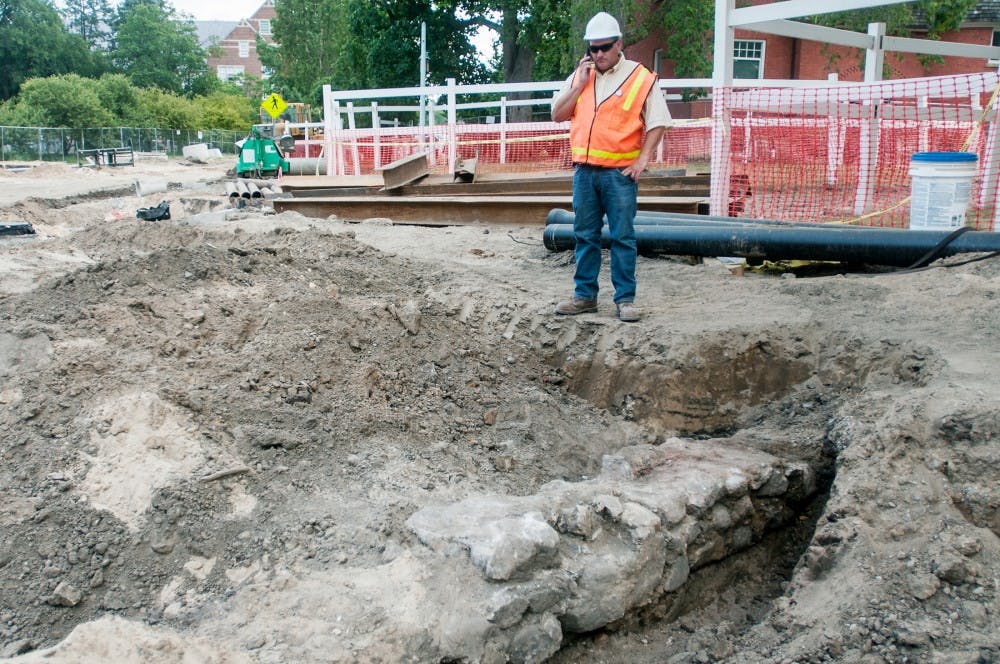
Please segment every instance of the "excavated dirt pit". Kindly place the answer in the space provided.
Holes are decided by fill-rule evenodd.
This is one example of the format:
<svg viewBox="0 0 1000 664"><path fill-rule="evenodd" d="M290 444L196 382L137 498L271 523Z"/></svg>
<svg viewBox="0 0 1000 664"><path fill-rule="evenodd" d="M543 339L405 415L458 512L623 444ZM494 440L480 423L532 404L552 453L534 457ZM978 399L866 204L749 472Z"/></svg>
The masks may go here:
<svg viewBox="0 0 1000 664"><path fill-rule="evenodd" d="M548 313L571 284L572 262L539 246L540 228L414 228L377 220L356 224L256 212L205 213L217 203L190 181L175 198L169 223L119 219L108 212L151 202L92 197L62 207L22 200L7 216L32 217L40 237L0 241L0 426L0 654L18 661L85 661L96 653L110 661L559 661L702 662L727 661L993 661L997 656L998 404L989 370L997 358L999 269L994 259L933 274L805 278L732 277L722 267L661 258L640 259L642 323L621 325L605 303L597 314L566 319Z"/></svg>

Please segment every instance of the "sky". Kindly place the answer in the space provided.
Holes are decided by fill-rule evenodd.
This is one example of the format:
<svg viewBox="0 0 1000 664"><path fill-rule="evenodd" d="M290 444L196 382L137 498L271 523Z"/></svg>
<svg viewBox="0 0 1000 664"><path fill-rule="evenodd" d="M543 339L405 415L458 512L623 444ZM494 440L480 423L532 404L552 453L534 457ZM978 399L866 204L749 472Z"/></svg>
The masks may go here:
<svg viewBox="0 0 1000 664"><path fill-rule="evenodd" d="M178 12L191 15L194 20L217 20L236 21L240 19L249 17L263 4L263 0L228 0L224 2L211 2L204 0L171 0L171 4Z"/></svg>

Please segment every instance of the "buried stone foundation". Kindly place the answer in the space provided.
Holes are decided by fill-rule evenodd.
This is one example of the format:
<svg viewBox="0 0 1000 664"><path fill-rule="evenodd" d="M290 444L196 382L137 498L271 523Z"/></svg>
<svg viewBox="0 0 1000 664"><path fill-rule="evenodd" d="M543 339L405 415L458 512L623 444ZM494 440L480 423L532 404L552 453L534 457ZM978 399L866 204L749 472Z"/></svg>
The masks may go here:
<svg viewBox="0 0 1000 664"><path fill-rule="evenodd" d="M605 457L598 477L578 482L553 481L531 496L480 496L443 506L422 508L406 522L420 541L441 558L440 574L455 566L471 566L477 573L463 574L462 601L451 604L439 599L436 642L443 660L540 662L558 651L566 635L590 632L608 625L652 603L670 602L670 595L682 596L691 572L753 546L773 530L782 527L797 517L800 507L818 492L813 469L803 462L789 462L763 452L733 446L717 441L699 441L671 438L656 446L634 446Z"/></svg>

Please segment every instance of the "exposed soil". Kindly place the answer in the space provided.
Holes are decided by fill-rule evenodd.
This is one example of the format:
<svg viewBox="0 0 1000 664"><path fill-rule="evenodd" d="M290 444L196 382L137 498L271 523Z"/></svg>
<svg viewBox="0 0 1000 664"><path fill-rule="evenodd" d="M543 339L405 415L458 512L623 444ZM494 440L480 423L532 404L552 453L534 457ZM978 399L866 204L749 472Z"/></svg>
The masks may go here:
<svg viewBox="0 0 1000 664"><path fill-rule="evenodd" d="M753 273L737 278L715 259L641 257L638 272L643 321L627 325L614 319L606 265L599 312L566 319L550 312L572 290L572 256L543 248L540 219L516 228L486 225L440 228L394 225L388 220L320 220L260 209L223 212L226 163L198 165L158 162L99 172L42 165L22 173L0 172L0 221L30 220L38 235L0 240L0 656L17 661L253 662L452 661L463 659L435 637L418 638L421 623L438 624L431 599L473 588L469 557L453 552L434 559L447 578L427 577L431 554L408 520L419 510L481 496L532 497L558 481L578 484L600 475L620 450L680 444L765 454L812 468L818 486L759 541L692 571L682 591L651 590L626 615L593 632L574 633L563 625L560 652L537 657L491 651L465 660L584 662L1000 662L1000 391L1000 257L962 264L966 255L914 272L825 268L808 273ZM171 200L170 221L140 222L134 211ZM138 199L132 180L166 179L169 190Z"/></svg>

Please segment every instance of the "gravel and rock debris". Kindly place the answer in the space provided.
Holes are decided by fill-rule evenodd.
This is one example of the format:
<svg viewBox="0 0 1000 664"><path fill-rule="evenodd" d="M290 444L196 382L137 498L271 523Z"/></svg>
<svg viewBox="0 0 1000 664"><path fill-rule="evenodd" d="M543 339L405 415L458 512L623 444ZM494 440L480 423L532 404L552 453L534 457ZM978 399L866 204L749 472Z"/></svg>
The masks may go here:
<svg viewBox="0 0 1000 664"><path fill-rule="evenodd" d="M118 212L158 203L137 197L122 174L45 166L0 179L0 220L30 220L38 235L0 239L0 659L13 662L669 662L949 662L1000 662L1000 397L995 387L1000 358L1000 258L901 273L882 270L735 277L714 259L640 257L642 322L617 322L605 282L598 313L563 318L550 313L572 286L572 259L541 247L540 225L428 228L375 220L314 219L262 209L225 210L225 164L140 164L128 176L169 180L172 218L150 223Z"/></svg>

